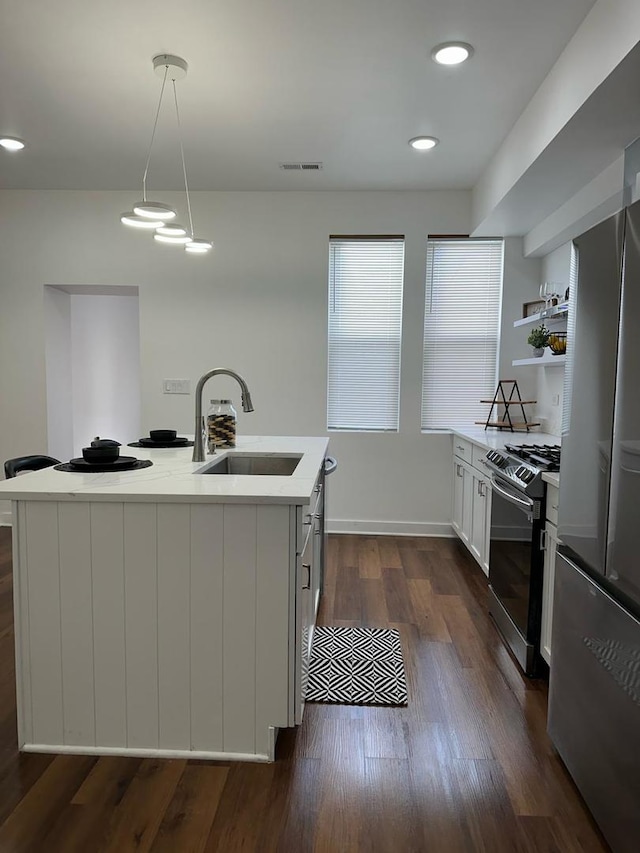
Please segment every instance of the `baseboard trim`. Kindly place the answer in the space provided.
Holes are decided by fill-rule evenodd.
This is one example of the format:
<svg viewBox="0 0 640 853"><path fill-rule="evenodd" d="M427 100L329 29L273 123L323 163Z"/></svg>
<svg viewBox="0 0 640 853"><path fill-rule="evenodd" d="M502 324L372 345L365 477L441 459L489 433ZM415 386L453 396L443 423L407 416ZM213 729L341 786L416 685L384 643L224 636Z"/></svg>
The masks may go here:
<svg viewBox="0 0 640 853"><path fill-rule="evenodd" d="M408 536L426 536L451 538L456 536L451 525L446 523L412 522L371 521L353 520L327 520L327 529L329 533L341 533L375 535Z"/></svg>
<svg viewBox="0 0 640 853"><path fill-rule="evenodd" d="M19 747L20 751L30 753L101 756L124 756L146 758L191 759L223 761L254 762L270 762L274 760L268 755L257 753L247 753L159 748L102 747L74 745L26 743Z"/></svg>
<svg viewBox="0 0 640 853"><path fill-rule="evenodd" d="M11 511L0 511L0 527L5 526L12 527L12 515Z"/></svg>

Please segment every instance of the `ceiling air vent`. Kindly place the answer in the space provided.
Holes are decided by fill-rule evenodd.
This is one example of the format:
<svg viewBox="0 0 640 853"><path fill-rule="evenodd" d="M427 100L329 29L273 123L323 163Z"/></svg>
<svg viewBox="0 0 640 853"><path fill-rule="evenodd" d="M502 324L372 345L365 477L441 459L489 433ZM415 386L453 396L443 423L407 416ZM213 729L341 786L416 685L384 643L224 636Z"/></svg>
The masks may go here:
<svg viewBox="0 0 640 853"><path fill-rule="evenodd" d="M279 169L287 171L319 171L323 169L323 165L322 162L299 162L293 163L291 162L279 163Z"/></svg>

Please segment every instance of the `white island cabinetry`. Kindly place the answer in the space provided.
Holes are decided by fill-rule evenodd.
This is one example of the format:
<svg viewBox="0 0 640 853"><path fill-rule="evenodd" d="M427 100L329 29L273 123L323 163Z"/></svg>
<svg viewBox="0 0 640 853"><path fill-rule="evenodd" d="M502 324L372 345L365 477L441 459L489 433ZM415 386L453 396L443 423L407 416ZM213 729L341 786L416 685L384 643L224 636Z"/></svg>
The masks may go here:
<svg viewBox="0 0 640 853"><path fill-rule="evenodd" d="M210 475L196 473L213 462L192 463L189 450L135 451L140 458L152 458L153 467L116 474L75 474L49 469L2 483L2 492L14 501L14 579L19 746L26 751L179 756L273 761L277 729L301 723L308 658L319 594L320 566L307 556L322 527L325 439L246 439L237 452L298 454L302 458L292 476Z"/></svg>

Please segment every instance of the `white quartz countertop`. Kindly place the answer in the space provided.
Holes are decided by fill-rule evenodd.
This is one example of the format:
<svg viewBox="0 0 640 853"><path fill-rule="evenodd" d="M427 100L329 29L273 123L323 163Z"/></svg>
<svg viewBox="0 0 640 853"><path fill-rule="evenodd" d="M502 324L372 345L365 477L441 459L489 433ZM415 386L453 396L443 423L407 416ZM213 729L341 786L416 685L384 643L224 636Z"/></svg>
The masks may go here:
<svg viewBox="0 0 640 853"><path fill-rule="evenodd" d="M57 500L212 503L287 503L304 505L309 503L319 471L327 452L329 439L319 437L268 436L238 436L236 448L217 452L215 456L207 455L204 462L192 462L193 447L152 449L122 446L120 454L151 460L154 465L138 470L98 473L64 472L49 468L0 482L0 499L23 500ZM229 453L303 454L292 476L255 475L204 475L197 473Z"/></svg>
<svg viewBox="0 0 640 853"><path fill-rule="evenodd" d="M467 427L463 426L450 429L452 433L473 443L488 449L503 450L506 444L520 445L525 444L538 444L561 445L561 438L555 435L533 431L528 432L522 431L515 432L495 430L490 428L486 430L481 426L473 426Z"/></svg>
<svg viewBox="0 0 640 853"><path fill-rule="evenodd" d="M486 449L504 449L506 444L520 445L525 444L537 444L560 445L562 439L558 436L541 432L530 431L529 433L520 431L516 432L502 431L487 429L479 426L461 427L452 428L452 433ZM560 478L559 472L543 472L542 480L559 488Z"/></svg>

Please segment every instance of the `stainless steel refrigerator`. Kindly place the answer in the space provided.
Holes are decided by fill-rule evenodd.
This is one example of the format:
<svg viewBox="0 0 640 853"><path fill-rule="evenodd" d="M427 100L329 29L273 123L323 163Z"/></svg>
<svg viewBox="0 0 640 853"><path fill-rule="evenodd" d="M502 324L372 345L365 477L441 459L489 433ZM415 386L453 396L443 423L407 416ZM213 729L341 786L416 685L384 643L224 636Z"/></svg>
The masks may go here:
<svg viewBox="0 0 640 853"><path fill-rule="evenodd" d="M561 541L557 561L554 604L548 728L552 740L614 852L640 850L640 202L577 237L578 282L573 301L575 308L575 325L568 346L567 368L572 376L570 420L562 441L558 535Z"/></svg>

